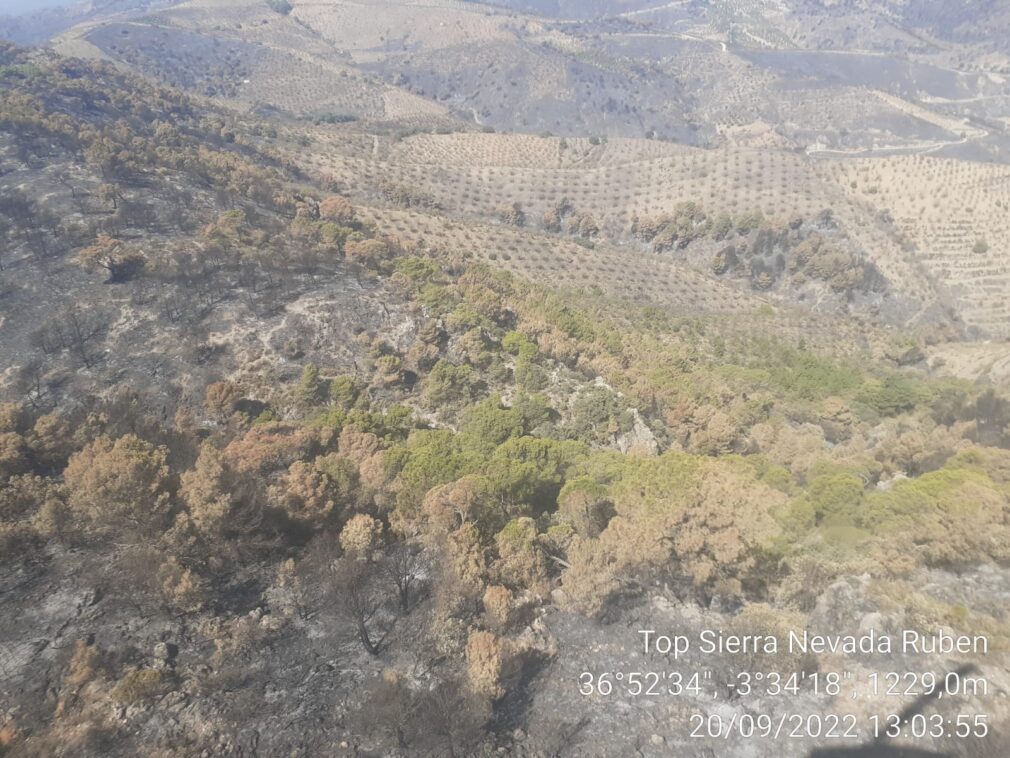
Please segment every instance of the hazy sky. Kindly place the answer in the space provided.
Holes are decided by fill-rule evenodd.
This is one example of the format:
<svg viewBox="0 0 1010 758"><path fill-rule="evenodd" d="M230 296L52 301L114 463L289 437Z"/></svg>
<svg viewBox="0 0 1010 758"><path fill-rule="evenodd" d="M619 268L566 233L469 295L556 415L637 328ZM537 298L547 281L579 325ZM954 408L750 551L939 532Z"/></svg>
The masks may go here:
<svg viewBox="0 0 1010 758"><path fill-rule="evenodd" d="M0 0L0 15L14 15L40 9L53 7L67 4L68 0Z"/></svg>

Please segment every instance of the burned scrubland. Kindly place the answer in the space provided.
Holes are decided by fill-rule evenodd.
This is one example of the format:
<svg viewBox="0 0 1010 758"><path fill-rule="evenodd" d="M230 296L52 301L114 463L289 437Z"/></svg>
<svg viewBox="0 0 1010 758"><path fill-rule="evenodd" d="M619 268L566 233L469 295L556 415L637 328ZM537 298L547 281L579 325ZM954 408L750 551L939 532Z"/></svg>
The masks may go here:
<svg viewBox="0 0 1010 758"><path fill-rule="evenodd" d="M977 664L994 694L1007 689L1007 572L1010 565L1010 400L997 380L979 384L943 370L936 351L966 336L964 320L937 294L914 319L902 309L936 283L924 273L913 290L895 274L909 259L881 268L831 215L720 206L714 197L603 220L591 197L514 199L505 189L462 207L406 154L442 148L437 135L402 139L249 114L95 63L4 45L0 57L0 529L0 749L3 755L648 755L747 752L747 740L688 736L690 713L741 714L751 707L726 689L740 665L773 673L830 671L838 657L780 654L684 663L708 668L720 698L662 699L649 706L628 695L580 696L580 675L679 663L643 660L638 629L721 630L742 635L911 629L987 635L993 654ZM938 708L989 713L989 736L952 747L963 755L1003 755L1010 715L1000 699L965 691ZM763 697L760 708L813 714L833 705L808 692ZM962 662L933 656L849 662L863 675L882 665L944 671ZM338 175L312 163L323 133L345 146ZM363 145L403 175L344 159ZM824 744L813 738L780 744L782 755L805 755ZM563 149L605 158L604 140ZM860 703L860 716L895 706L878 697ZM561 151L557 141L533 137L520 147ZM890 221L874 229L906 254ZM741 177L761 166L740 155Z"/></svg>

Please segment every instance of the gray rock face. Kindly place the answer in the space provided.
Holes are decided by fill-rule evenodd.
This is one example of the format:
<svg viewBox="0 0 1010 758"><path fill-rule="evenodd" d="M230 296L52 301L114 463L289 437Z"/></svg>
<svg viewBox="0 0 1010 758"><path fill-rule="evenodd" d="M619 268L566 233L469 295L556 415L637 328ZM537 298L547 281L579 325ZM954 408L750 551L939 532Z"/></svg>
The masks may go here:
<svg viewBox="0 0 1010 758"><path fill-rule="evenodd" d="M862 619L873 610L873 606L866 596L866 590L870 582L870 577L865 575L860 577L848 577L841 579L830 585L818 599L810 620L811 626L818 630L839 632L846 631L857 632Z"/></svg>
<svg viewBox="0 0 1010 758"><path fill-rule="evenodd" d="M650 455L656 455L659 451L659 446L655 436L643 420L637 410L631 409L634 419L634 424L631 430L618 436L615 441L616 448L622 453L626 453L632 450Z"/></svg>

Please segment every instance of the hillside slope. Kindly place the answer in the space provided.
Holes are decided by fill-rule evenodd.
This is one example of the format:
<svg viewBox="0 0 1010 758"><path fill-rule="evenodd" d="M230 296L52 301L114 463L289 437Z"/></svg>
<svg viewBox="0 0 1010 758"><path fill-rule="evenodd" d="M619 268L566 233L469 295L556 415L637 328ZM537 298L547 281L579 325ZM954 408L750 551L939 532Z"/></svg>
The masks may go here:
<svg viewBox="0 0 1010 758"><path fill-rule="evenodd" d="M1002 332L1005 185L1002 167L930 157L842 157L788 148L790 137L772 132L765 147L727 143L707 149L652 139L496 134L453 128L454 108L362 71L414 56L455 68L468 48L520 51L537 76L575 61L633 78L644 70L595 53L541 20L459 3L332 2L253 5L245 0L193 0L147 18L99 20L60 39L92 61L0 44L0 357L0 733L3 758L47 756L601 756L820 756L840 743L821 731L786 739L695 728L785 714L818 726L833 711L858 726L846 750L905 750L873 737L873 718L912 710L948 725L980 714L969 737L920 735L915 750L990 758L1010 752L1010 490L1010 403L1006 348L964 338ZM986 654L767 650L680 657L641 648L644 628L697 636L706 629L765 639L797 634L985 635ZM944 682L943 698L871 687L872 674L891 670ZM596 112L570 122L577 93L562 91L558 116L576 132L607 121ZM748 672L801 684L744 691ZM661 698L633 686L649 670L669 683ZM292 85L315 66L325 73L303 97ZM752 15L772 4L710 4ZM868 95L899 111L910 101ZM483 81L512 88L500 70Z"/></svg>

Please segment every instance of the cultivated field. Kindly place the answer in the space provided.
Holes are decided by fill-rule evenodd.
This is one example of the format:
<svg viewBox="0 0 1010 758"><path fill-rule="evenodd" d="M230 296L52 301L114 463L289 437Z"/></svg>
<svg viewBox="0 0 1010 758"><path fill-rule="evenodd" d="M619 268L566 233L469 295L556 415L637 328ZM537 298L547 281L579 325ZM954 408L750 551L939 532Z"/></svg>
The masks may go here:
<svg viewBox="0 0 1010 758"><path fill-rule="evenodd" d="M342 0L293 0L291 17L340 50L349 51L357 62L375 61L378 56L393 51L417 48L447 48L465 44L478 45L511 38L508 28L509 19L506 14L493 12L475 5L445 0L395 3L360 0L349 2Z"/></svg>
<svg viewBox="0 0 1010 758"><path fill-rule="evenodd" d="M758 296L696 271L667 256L628 250L601 244L588 248L567 239L505 226L459 221L417 210L359 204L358 215L401 240L433 250L469 254L475 259L504 269L528 279L564 289L597 293L642 306L656 306L675 316L717 322L719 333L742 341L766 339L770 334L786 343L839 355L894 354L893 345L899 334L861 319L822 315L786 303L771 295Z"/></svg>
<svg viewBox="0 0 1010 758"><path fill-rule="evenodd" d="M260 0L196 0L127 22L82 25L63 34L53 44L61 54L108 59L170 85L246 108L268 106L299 116L360 120L375 124L389 123L416 128L439 128L458 123L442 105L399 88L354 66L351 55L344 49L337 49L295 13L281 14ZM376 23L379 16L365 6L348 6Z"/></svg>
<svg viewBox="0 0 1010 758"><path fill-rule="evenodd" d="M578 213L591 215L607 239L625 241L633 221L672 212L680 204L690 200L712 213L727 212L736 216L758 212L766 219L786 223L797 217L810 218L828 209L846 233L888 279L893 291L912 305L910 320L946 297L934 280L941 272L922 263L914 240L910 240L881 212L885 207L853 194L847 184L845 162L818 163L794 151L731 148L704 150L645 140L604 141L479 134L418 135L401 140L377 138L370 151L362 150L341 131L318 129L311 148L291 151L291 158L313 172L330 176L349 189L379 191L391 184L420 190L444 211L466 219L496 219L502 208L518 203L533 227L563 199ZM998 314L985 310L1000 307L994 304L966 311L977 324L991 330L998 326Z"/></svg>
<svg viewBox="0 0 1010 758"><path fill-rule="evenodd" d="M1010 314L1006 296L1010 289L1010 227L1006 224L1010 205L1010 167L920 156L818 163L818 170L837 185L855 205L888 213L901 233L915 248L917 257L932 274L949 287L966 322L986 334L1003 337L1010 335Z"/></svg>

